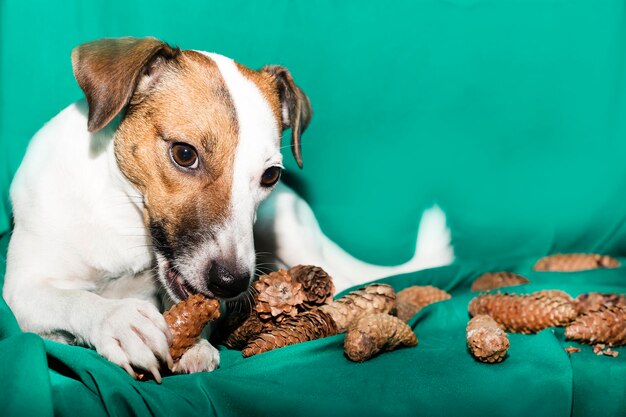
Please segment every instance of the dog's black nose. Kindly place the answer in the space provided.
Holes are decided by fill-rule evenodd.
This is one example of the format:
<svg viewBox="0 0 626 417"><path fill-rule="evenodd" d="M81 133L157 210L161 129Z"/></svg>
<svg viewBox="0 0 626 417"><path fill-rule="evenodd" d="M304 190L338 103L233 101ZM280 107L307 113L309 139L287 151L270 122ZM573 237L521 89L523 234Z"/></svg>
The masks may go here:
<svg viewBox="0 0 626 417"><path fill-rule="evenodd" d="M208 289L216 296L222 298L231 298L240 294L248 289L250 278L249 274L235 274L223 266L215 262L212 262L208 276Z"/></svg>

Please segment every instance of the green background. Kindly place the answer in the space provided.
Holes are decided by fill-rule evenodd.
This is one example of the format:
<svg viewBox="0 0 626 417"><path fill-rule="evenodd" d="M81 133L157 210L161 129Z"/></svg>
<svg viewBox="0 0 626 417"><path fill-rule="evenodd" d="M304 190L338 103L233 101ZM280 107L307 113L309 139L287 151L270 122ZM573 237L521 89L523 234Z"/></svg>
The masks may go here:
<svg viewBox="0 0 626 417"><path fill-rule="evenodd" d="M454 290L454 300L427 308L413 322L421 345L381 357L362 365L351 364L341 355L341 337L304 344L243 361L237 352L224 351L222 368L215 373L167 378L162 386L133 382L119 369L86 349L63 346L20 332L4 303L0 309L0 354L8 359L0 381L3 415L27 406L34 415L97 409L116 415L140 414L233 415L267 414L306 415L357 413L383 415L588 415L597 406L607 415L624 414L624 358L595 357L588 348L568 359L562 349L562 332L545 331L535 336L511 336L510 357L499 367L475 364L463 349L469 284L479 271L506 267L525 273L535 258L549 252L594 251L625 255L626 231L626 9L624 0L429 0L384 2L294 1L54 1L0 0L0 193L0 233L10 230L8 186L31 137L41 125L81 95L71 73L70 52L76 44L106 36L155 36L184 48L220 52L254 68L272 63L287 66L312 101L315 116L304 138L304 170L300 172L289 155L286 160L326 234L359 259L380 264L395 264L411 258L421 211L436 201L447 213L458 263L450 267L391 279L398 289L414 283L433 283ZM624 269L577 274L530 274L534 289L556 287L576 293L591 290L624 291Z"/></svg>
<svg viewBox="0 0 626 417"><path fill-rule="evenodd" d="M70 52L79 43L107 36L155 36L185 48L220 52L256 69L269 63L286 65L313 102L315 117L304 137L304 170L300 173L288 154L288 168L298 176L324 231L350 253L366 261L387 265L408 260L413 252L421 210L437 201L449 216L457 256L463 260L488 256L525 257L554 251L593 250L625 253L624 225L626 177L626 28L624 1L504 0L430 0L385 2L285 1L195 1L170 3L154 1L2 1L1 31L2 139L8 160L3 170L7 180L17 167L29 138L53 115L82 96L71 71Z"/></svg>

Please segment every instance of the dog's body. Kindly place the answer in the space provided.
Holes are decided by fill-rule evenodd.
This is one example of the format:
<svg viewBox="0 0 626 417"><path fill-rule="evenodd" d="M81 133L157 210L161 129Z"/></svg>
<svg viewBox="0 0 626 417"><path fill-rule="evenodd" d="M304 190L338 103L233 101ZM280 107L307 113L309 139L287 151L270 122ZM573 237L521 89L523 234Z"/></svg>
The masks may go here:
<svg viewBox="0 0 626 417"><path fill-rule="evenodd" d="M454 253L451 243L450 231L447 226L445 213L436 205L424 211L416 235L416 244L413 256L405 263L394 266L381 266L365 262L355 258L326 236L321 229L310 206L290 188L280 182L270 197L259 209L257 222L255 226L255 236L258 247L262 249L262 253L270 253L269 262L287 267L298 264L321 265L332 277L338 292L376 279L446 265L454 261Z"/></svg>
<svg viewBox="0 0 626 417"><path fill-rule="evenodd" d="M169 332L159 309L159 293L174 303L194 291L229 299L246 290L256 267L252 229L258 204L267 197L278 179L276 169L281 167L280 138L282 129L291 128L295 157L301 165L299 139L311 116L309 101L282 67L267 67L255 72L221 56L193 51L177 51L155 39L124 39L93 42L73 54L75 74L88 99L69 106L41 129L31 143L11 189L15 226L9 248L4 296L23 328L60 341L71 341L93 347L104 356L134 374L133 368L150 370L159 381L159 361L179 372L211 370L219 365L218 351L203 339L174 365L168 352ZM452 256L443 213L434 211L424 218L415 260L395 269L370 266L352 258L322 235L307 205L283 186L261 214L256 228L266 235L273 234L272 244L278 251L278 257L288 263L318 263L336 274L339 289L380 276L448 263ZM424 240L438 241L433 250L425 249Z"/></svg>

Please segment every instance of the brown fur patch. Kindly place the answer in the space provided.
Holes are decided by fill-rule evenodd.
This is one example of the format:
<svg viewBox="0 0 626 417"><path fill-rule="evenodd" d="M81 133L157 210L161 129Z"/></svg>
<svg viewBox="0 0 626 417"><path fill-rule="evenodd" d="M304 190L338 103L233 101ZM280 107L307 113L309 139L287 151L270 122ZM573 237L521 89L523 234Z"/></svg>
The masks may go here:
<svg viewBox="0 0 626 417"><path fill-rule="evenodd" d="M185 241L189 244L197 240L199 235L210 233L229 217L235 153L238 140L238 127L236 111L228 90L216 64L208 57L193 51L183 51L175 61L162 63L158 80L145 95L138 100L134 97L118 129L115 139L115 154L121 170L144 196L146 208L145 219L146 225L157 221L164 230L169 242ZM192 145L196 150L201 160L197 170L185 170L175 166L170 157L170 146L175 142L183 142Z"/></svg>
<svg viewBox="0 0 626 417"><path fill-rule="evenodd" d="M158 56L168 59L175 58L180 52L178 48L173 48L163 42L153 38L137 38L128 37L114 39L108 38L102 39L80 45L72 51L72 64L76 79L85 94L89 106L88 131L97 131L110 122L122 109L128 102L132 94L140 74L150 62Z"/></svg>

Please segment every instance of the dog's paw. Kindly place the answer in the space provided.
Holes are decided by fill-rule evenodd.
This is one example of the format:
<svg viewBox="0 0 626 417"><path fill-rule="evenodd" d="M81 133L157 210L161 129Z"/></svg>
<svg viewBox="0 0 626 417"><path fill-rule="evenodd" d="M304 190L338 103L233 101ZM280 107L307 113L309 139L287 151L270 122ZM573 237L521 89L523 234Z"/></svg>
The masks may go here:
<svg viewBox="0 0 626 417"><path fill-rule="evenodd" d="M165 320L154 305L147 302L134 299L123 299L121 300L107 300L102 313L96 320L90 342L102 356L124 368L131 376L136 377L134 369L141 369L151 372L157 382L161 381L159 370L160 362L167 364L171 370L173 363L169 350L169 345L172 338Z"/></svg>
<svg viewBox="0 0 626 417"><path fill-rule="evenodd" d="M182 356L172 369L176 373L210 372L219 367L220 358L218 350L214 347L205 339L200 339L197 343L186 352Z"/></svg>

